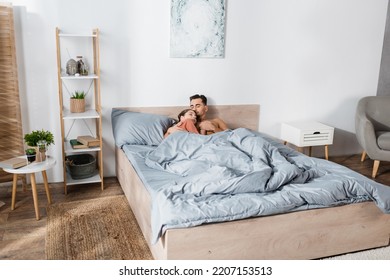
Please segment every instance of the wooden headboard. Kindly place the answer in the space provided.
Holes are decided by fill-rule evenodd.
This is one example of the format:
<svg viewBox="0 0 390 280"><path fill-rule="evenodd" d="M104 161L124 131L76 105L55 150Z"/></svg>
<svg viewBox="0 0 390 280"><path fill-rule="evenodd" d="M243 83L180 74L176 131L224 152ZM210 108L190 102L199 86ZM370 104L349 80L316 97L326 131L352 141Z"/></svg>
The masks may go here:
<svg viewBox="0 0 390 280"><path fill-rule="evenodd" d="M256 104L254 105L209 105L209 110L207 114L208 118L212 119L218 117L225 121L229 128L232 129L242 127L248 128L253 130L258 131L259 126L259 122L260 106ZM126 107L114 108L119 109L135 112L149 113L168 116L177 119L177 115L184 109L188 108L188 106L167 106L163 107Z"/></svg>

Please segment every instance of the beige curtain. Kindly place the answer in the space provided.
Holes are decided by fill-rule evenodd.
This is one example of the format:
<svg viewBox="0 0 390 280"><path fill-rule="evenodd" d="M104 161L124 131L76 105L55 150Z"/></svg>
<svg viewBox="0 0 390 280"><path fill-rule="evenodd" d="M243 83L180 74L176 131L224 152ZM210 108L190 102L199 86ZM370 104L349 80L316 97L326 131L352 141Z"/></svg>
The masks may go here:
<svg viewBox="0 0 390 280"><path fill-rule="evenodd" d="M24 154L23 137L21 118L18 79L14 31L14 27L13 8L11 4L3 3L0 6L0 161ZM7 173L0 169L0 182L12 181L12 175Z"/></svg>

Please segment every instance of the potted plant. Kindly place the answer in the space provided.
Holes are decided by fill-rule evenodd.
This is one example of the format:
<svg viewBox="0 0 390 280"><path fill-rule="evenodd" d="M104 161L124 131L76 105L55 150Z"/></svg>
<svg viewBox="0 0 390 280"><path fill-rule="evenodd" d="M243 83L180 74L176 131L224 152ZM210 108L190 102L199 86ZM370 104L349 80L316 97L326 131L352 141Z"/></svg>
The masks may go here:
<svg viewBox="0 0 390 280"><path fill-rule="evenodd" d="M40 161L45 160L47 147L53 144L54 144L54 138L53 134L49 131L46 131L42 129L40 130L36 130L24 135L24 139L27 145L31 148L35 149L37 156L38 154L37 161Z"/></svg>
<svg viewBox="0 0 390 280"><path fill-rule="evenodd" d="M36 150L33 148L29 148L25 150L25 153L27 157L28 162L30 163L35 161L36 157Z"/></svg>
<svg viewBox="0 0 390 280"><path fill-rule="evenodd" d="M75 91L75 93L73 93L70 99L70 111L73 113L80 113L85 112L85 97L86 95L84 91Z"/></svg>

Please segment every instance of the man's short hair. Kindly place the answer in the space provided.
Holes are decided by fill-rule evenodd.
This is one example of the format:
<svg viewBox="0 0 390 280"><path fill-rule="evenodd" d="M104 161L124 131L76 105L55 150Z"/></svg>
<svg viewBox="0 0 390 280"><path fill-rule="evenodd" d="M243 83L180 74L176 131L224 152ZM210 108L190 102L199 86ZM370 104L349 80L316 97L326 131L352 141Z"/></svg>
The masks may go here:
<svg viewBox="0 0 390 280"><path fill-rule="evenodd" d="M203 95L196 94L190 97L190 101L192 101L194 99L201 99L203 104L206 105L207 105L207 98Z"/></svg>

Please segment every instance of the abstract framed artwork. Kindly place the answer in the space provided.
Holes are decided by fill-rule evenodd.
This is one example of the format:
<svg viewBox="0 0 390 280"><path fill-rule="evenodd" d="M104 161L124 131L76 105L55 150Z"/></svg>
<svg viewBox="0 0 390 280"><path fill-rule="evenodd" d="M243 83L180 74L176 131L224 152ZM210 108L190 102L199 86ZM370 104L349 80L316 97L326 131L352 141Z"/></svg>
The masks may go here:
<svg viewBox="0 0 390 280"><path fill-rule="evenodd" d="M225 50L225 0L171 0L170 47L170 57L177 58L223 58Z"/></svg>

